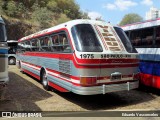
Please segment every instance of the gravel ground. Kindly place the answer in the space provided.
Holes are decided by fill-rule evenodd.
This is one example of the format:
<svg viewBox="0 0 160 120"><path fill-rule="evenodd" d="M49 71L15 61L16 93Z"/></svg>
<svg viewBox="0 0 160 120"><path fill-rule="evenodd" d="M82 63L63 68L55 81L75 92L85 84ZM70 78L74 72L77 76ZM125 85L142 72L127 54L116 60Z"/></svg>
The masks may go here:
<svg viewBox="0 0 160 120"><path fill-rule="evenodd" d="M160 110L160 90L148 88L144 88L140 90L133 90L128 92L124 91L122 92L110 93L103 95L97 95L87 96L77 95L73 93L63 93L53 90L55 91L45 91L40 83L35 79L28 75L24 74L22 74L16 66L9 66L9 73L10 81L8 85L3 89L3 93L1 90L0 109L0 111L81 111L102 110Z"/></svg>

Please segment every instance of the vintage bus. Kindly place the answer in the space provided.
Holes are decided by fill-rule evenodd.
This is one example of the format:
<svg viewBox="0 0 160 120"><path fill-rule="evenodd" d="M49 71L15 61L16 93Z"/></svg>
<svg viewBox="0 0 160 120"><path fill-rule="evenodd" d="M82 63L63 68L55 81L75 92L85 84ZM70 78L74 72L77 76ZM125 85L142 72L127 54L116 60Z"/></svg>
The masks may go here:
<svg viewBox="0 0 160 120"><path fill-rule="evenodd" d="M16 40L7 40L9 50L8 48L8 64L11 65L15 65L16 63L16 54L18 43L18 41Z"/></svg>
<svg viewBox="0 0 160 120"><path fill-rule="evenodd" d="M158 18L158 19L141 22L136 23L123 26L122 27L123 29L127 34L132 43L140 54L140 66L139 68L141 73L140 74L140 82L144 85L153 87L158 88L160 88L160 18Z"/></svg>
<svg viewBox="0 0 160 120"><path fill-rule="evenodd" d="M136 51L132 46L129 40L126 35L122 29L118 27L114 27L108 23L99 21L81 19L79 20L75 20L55 26L22 38L18 40L17 61L20 70L31 75L41 81L44 88L47 90L51 87L58 90L62 92L71 92L82 95L87 95L102 94L119 91L125 90L129 90L137 88L139 84L138 77L138 70L139 60L138 55Z"/></svg>
<svg viewBox="0 0 160 120"><path fill-rule="evenodd" d="M5 24L2 18L0 16L0 87L3 86L4 86L8 83L9 79L8 74L8 52L7 39L6 35Z"/></svg>

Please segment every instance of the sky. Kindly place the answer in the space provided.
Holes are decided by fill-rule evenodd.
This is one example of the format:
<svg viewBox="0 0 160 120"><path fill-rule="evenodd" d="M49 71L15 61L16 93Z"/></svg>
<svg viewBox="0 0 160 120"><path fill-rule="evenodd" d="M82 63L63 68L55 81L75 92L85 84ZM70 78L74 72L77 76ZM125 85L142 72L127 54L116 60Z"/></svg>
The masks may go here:
<svg viewBox="0 0 160 120"><path fill-rule="evenodd" d="M123 18L126 14L130 13L134 13L138 14L145 20L146 11L147 12L149 11L151 7L155 7L159 9L160 9L160 0L76 0L76 1L79 5L82 11L88 12L88 14L91 19L96 19L94 18L100 17L107 22L109 22L115 25L117 25Z"/></svg>

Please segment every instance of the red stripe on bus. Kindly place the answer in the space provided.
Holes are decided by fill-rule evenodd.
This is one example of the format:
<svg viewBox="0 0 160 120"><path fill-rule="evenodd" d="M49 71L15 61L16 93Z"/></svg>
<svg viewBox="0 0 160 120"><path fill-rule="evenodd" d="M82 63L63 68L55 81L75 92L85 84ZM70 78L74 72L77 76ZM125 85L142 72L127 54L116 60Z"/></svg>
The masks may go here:
<svg viewBox="0 0 160 120"><path fill-rule="evenodd" d="M23 71L28 74L39 80L40 80L40 76L37 75L23 68L22 71Z"/></svg>
<svg viewBox="0 0 160 120"><path fill-rule="evenodd" d="M53 83L54 82L49 81L48 83L50 87L51 86L53 88L54 88L60 91L61 92L70 92L68 90L58 85Z"/></svg>
<svg viewBox="0 0 160 120"><path fill-rule="evenodd" d="M22 61L22 63L26 63L24 64L23 65L27 66L25 64L31 65L31 66L36 67L40 69L43 67L36 65L26 62ZM39 71L41 71L35 68L32 68ZM29 66L28 65L28 67L29 67Z"/></svg>
<svg viewBox="0 0 160 120"><path fill-rule="evenodd" d="M66 77L71 78L75 80L80 80L80 78L78 77L67 74L57 71L53 70L47 68L47 71L55 73Z"/></svg>

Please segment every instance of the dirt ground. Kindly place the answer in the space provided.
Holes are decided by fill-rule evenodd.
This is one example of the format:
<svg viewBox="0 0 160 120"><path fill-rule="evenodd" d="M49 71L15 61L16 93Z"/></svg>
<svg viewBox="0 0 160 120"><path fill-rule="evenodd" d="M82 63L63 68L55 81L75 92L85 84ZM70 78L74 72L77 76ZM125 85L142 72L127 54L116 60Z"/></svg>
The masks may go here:
<svg viewBox="0 0 160 120"><path fill-rule="evenodd" d="M9 66L9 73L10 81L8 85L8 86L3 89L3 94L1 90L1 93L0 93L2 97L0 101L0 111L79 111L112 110L160 110L160 90L147 88L140 89L134 90L128 92L124 91L122 92L110 93L103 95L97 95L87 96L77 95L73 93L63 93L56 91L45 91L40 83L35 79L28 75L24 74L21 73L17 67L13 65L14 66Z"/></svg>

